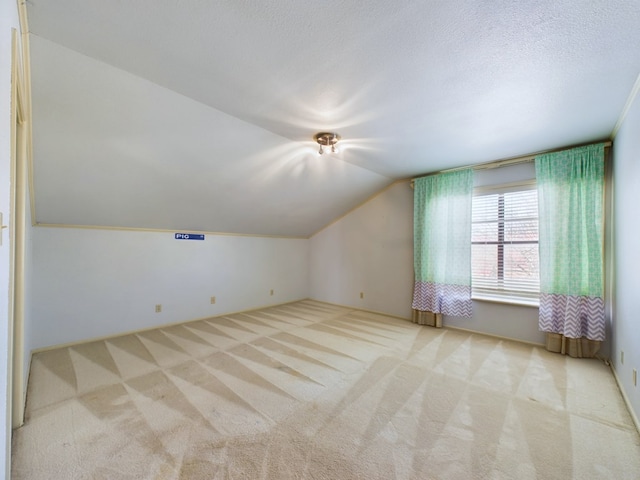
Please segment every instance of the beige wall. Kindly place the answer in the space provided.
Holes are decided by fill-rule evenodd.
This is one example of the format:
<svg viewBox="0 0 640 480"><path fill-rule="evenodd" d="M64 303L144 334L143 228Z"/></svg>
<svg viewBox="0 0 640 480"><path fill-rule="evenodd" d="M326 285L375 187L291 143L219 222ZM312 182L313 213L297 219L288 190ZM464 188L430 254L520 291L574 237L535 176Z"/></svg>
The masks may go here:
<svg viewBox="0 0 640 480"><path fill-rule="evenodd" d="M310 255L311 297L319 300L382 312L406 318L410 318L413 283L413 193L407 181L394 185L349 214L311 238ZM443 322L447 325L534 343L542 343L545 337L538 330L538 308L474 301L474 316L470 319L446 317ZM476 174L476 184L486 185L531 178L532 170L530 166L516 166L509 172L506 168ZM364 292L364 300L359 297L359 292Z"/></svg>
<svg viewBox="0 0 640 480"><path fill-rule="evenodd" d="M633 408L637 420L640 415L640 385L633 385L633 369L640 370L640 216L638 207L640 203L640 98L636 97L616 136L613 147L614 191L614 279L611 359L623 390ZM621 360L621 352L624 352L624 364Z"/></svg>
<svg viewBox="0 0 640 480"><path fill-rule="evenodd" d="M407 181L395 184L343 218L313 236L310 241L310 296L319 300L382 312L404 317L410 317L413 274L413 222L412 191ZM364 298L360 298L360 292L364 292Z"/></svg>
<svg viewBox="0 0 640 480"><path fill-rule="evenodd" d="M36 348L56 345L223 314L302 299L308 297L308 240L224 235L206 235L205 240L176 240L171 232L124 231L91 229L35 227L32 232L32 261L30 346ZM155 304L162 304L162 313L155 313ZM210 296L216 296L216 304L210 304Z"/></svg>

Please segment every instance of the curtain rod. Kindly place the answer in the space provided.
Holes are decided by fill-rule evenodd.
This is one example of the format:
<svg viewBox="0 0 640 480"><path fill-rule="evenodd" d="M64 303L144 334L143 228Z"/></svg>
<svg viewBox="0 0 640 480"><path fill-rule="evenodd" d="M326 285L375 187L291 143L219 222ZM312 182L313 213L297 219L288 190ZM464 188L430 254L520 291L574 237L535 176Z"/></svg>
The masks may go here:
<svg viewBox="0 0 640 480"><path fill-rule="evenodd" d="M497 168L504 166L530 162L534 160L537 155L558 152L592 144L603 143L606 149L612 145L611 139L600 142L593 142L555 149L546 150L524 156L516 157L493 161L472 165L457 167L430 173L416 177L411 179L411 185L413 188L413 184L416 179L439 174L462 170L469 168L475 170L479 170Z"/></svg>

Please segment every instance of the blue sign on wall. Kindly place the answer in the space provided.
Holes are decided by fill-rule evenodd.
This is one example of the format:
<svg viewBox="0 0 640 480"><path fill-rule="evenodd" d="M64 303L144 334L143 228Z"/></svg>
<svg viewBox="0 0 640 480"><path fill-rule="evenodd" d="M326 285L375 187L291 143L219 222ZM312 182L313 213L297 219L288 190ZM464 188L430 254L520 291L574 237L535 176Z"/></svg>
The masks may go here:
<svg viewBox="0 0 640 480"><path fill-rule="evenodd" d="M180 233L175 233L175 239L182 240L204 240L206 235L202 234Z"/></svg>

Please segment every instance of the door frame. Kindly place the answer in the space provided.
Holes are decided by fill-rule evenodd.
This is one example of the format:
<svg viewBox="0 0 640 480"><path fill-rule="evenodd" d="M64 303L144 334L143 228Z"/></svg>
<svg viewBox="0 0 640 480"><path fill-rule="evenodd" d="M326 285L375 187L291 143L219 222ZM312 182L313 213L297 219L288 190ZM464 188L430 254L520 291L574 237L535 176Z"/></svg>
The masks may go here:
<svg viewBox="0 0 640 480"><path fill-rule="evenodd" d="M9 237L10 251L9 304L9 340L10 344L9 361L10 381L8 385L12 428L20 427L24 421L25 394L24 347L25 289L25 260L28 178L29 143L28 139L27 104L25 77L24 50L19 43L17 30L12 29L11 114L11 175Z"/></svg>

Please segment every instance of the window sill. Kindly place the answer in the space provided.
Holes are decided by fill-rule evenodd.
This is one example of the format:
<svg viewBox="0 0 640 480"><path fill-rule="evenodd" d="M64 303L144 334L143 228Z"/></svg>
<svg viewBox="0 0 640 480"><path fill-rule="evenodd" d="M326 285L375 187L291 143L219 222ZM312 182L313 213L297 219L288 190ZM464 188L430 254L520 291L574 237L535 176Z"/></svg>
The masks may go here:
<svg viewBox="0 0 640 480"><path fill-rule="evenodd" d="M472 300L502 304L522 306L535 308L539 308L539 299L517 298L512 298L500 296L494 296L486 294L472 294Z"/></svg>

